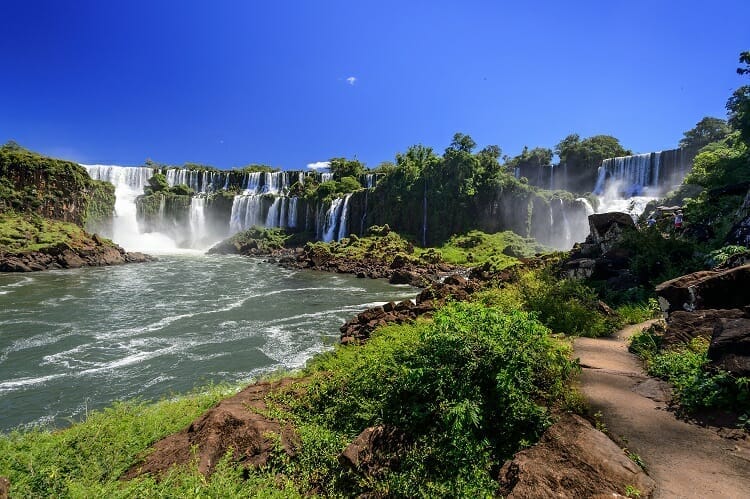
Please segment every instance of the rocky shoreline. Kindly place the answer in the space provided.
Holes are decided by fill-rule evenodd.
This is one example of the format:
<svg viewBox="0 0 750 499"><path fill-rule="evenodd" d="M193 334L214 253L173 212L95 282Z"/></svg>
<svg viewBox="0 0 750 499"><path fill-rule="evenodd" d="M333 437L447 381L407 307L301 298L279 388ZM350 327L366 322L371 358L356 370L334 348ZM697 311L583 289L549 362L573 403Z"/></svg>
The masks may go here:
<svg viewBox="0 0 750 499"><path fill-rule="evenodd" d="M78 268L86 266L104 266L153 261L154 257L138 252L128 252L119 246L94 234L87 243L78 248L62 243L35 251L30 251L15 253L6 253L0 252L0 272L28 272L59 269Z"/></svg>

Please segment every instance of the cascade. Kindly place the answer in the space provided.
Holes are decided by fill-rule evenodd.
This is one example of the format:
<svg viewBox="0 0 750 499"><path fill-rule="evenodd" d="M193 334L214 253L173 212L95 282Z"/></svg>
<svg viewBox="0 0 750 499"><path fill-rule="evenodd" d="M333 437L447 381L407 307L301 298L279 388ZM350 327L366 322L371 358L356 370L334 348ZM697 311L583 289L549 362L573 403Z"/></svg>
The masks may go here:
<svg viewBox="0 0 750 499"><path fill-rule="evenodd" d="M675 149L650 153L605 159L599 168L596 184L593 191L600 198L599 211L623 211L640 216L648 202L660 196L681 183L691 168L696 151L684 149Z"/></svg>
<svg viewBox="0 0 750 499"><path fill-rule="evenodd" d="M201 238L206 232L206 226L205 205L206 197L201 195L191 197L189 219L190 225L191 247L196 247L200 242Z"/></svg>
<svg viewBox="0 0 750 499"><path fill-rule="evenodd" d="M568 220L566 208L562 199L558 199L560 206L560 210L562 214L563 224L563 235L565 243L564 247L568 248L572 246L573 242L572 240L571 233L570 225Z"/></svg>
<svg viewBox="0 0 750 499"><path fill-rule="evenodd" d="M298 197L294 196L290 198L289 202L288 227L293 228L297 228L298 218Z"/></svg>
<svg viewBox="0 0 750 499"><path fill-rule="evenodd" d="M148 184L148 180L155 173L155 169L148 167L123 167L112 165L100 165L82 165L87 171L90 177L96 180L107 181L115 186L115 213L113 219L112 232L104 234L128 250L157 252L174 250L177 246L170 238L161 234L144 234L140 231L137 219L135 200L139 195L143 194L143 188Z"/></svg>
<svg viewBox="0 0 750 499"><path fill-rule="evenodd" d="M347 231L348 227L348 211L349 201L352 194L347 194L344 199L343 204L341 215L339 221L339 225L337 241L344 238L348 235Z"/></svg>
<svg viewBox="0 0 750 499"><path fill-rule="evenodd" d="M323 227L322 233L319 239L325 242L329 242L333 241L337 233L336 231L338 223L340 219L343 206L343 198L336 198L331 201L330 206L326 212L325 217L325 224Z"/></svg>

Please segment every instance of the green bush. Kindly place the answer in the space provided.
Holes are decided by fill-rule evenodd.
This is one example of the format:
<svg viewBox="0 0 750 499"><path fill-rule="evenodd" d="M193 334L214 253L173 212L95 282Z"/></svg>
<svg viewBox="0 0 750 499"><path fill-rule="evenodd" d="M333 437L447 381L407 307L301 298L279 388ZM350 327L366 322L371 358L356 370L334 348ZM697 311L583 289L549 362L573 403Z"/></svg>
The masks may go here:
<svg viewBox="0 0 750 499"><path fill-rule="evenodd" d="M569 383L577 366L567 359L567 349L550 338L548 329L527 313L517 311L507 314L496 308L488 308L478 303L456 303L436 313L433 322L389 327L380 330L363 346L355 348L343 347L312 362L305 373L313 378L304 397L287 399L298 422L342 434L349 440L367 427L382 424L405 430L412 441L401 467L386 476L380 486L398 496L492 494L496 485L491 474L492 467L537 438L550 422L549 407L566 398ZM323 481L334 488L326 492L353 495L366 491L368 483L345 484L336 474L334 463L326 470L323 465ZM336 487L355 487L342 490Z"/></svg>
<svg viewBox="0 0 750 499"><path fill-rule="evenodd" d="M176 195L190 196L194 194L194 190L185 184L179 184L169 188L169 192Z"/></svg>
<svg viewBox="0 0 750 499"><path fill-rule="evenodd" d="M597 337L610 334L619 328L622 324L622 320L617 316L608 316L599 310L599 299L597 293L583 282L571 279L558 279L548 271L525 273L519 282L520 290L526 309L537 313L540 320L555 332L593 337Z"/></svg>
<svg viewBox="0 0 750 499"><path fill-rule="evenodd" d="M144 189L144 193L148 194L165 191L169 190L169 186L167 178L164 174L159 173L155 173L152 177L148 179L148 186ZM145 192L145 189L149 189L151 192Z"/></svg>
<svg viewBox="0 0 750 499"><path fill-rule="evenodd" d="M673 386L676 400L683 411L689 414L705 410L728 410L740 415L750 415L750 378L734 376L728 372L711 368L707 357L708 341L700 337L695 338L688 344L666 350L661 349L660 337L646 331L631 338L630 350L644 359L649 374L669 381Z"/></svg>

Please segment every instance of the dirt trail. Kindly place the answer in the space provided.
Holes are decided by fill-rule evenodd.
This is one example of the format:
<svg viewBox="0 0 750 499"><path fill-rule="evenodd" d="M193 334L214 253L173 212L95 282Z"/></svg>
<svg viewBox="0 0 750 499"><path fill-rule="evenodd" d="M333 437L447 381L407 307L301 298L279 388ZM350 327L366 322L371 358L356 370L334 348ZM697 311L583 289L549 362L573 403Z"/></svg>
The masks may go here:
<svg viewBox="0 0 750 499"><path fill-rule="evenodd" d="M613 337L596 339L584 338L575 339L574 349L582 364L581 389L595 412L599 411L610 435L642 459L657 484L656 498L729 498L750 499L750 442L746 439L733 439L720 436L715 429L707 428L677 420L673 412L666 410L668 395L667 387L661 382L645 375L638 359L627 351L627 338L651 322L625 328Z"/></svg>

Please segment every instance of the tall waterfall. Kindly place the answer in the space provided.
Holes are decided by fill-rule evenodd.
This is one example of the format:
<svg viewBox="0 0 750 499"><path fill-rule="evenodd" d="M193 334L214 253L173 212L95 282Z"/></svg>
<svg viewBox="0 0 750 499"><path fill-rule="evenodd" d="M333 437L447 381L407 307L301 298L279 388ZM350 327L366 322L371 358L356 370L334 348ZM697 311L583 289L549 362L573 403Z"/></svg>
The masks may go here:
<svg viewBox="0 0 750 499"><path fill-rule="evenodd" d="M82 165L93 179L107 181L115 186L115 211L111 232L106 235L128 250L157 252L162 251L171 251L176 249L176 245L173 240L162 234L145 234L141 232L137 219L135 200L139 195L143 194L144 187L148 184L148 180L155 172L154 168L144 167L123 167L112 165L100 165Z"/></svg>
<svg viewBox="0 0 750 499"><path fill-rule="evenodd" d="M349 201L352 194L347 194L344 199L343 204L343 208L339 220L339 225L337 241L344 238L348 235L348 215Z"/></svg>

